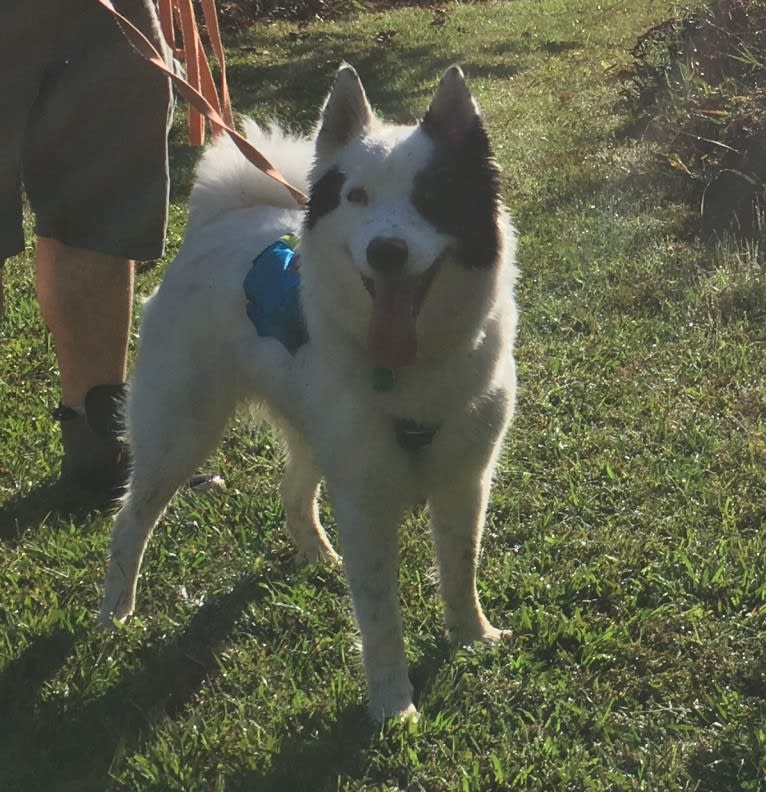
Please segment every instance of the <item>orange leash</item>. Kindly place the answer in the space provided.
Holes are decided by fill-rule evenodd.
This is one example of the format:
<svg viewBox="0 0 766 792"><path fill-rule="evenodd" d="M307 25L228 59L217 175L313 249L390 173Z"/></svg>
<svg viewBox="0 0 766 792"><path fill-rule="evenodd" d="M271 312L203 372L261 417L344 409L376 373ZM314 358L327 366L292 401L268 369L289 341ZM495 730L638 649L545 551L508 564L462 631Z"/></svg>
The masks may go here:
<svg viewBox="0 0 766 792"><path fill-rule="evenodd" d="M163 30L167 27L171 37L167 39L171 46L175 45L175 31L172 26L173 16L179 22L184 46L182 50L175 50L177 57L182 57L186 64L188 81L197 90L202 94L221 115L228 126L233 126L233 118L226 76L225 60L214 0L202 0L203 13L209 36L219 66L220 78L220 93L216 88L209 64L206 58L191 0L158 0L161 17L171 21L165 23ZM192 107L189 113L190 142L194 145L201 145L204 141L204 119L201 113ZM214 135L221 133L221 129L211 121L211 127Z"/></svg>
<svg viewBox="0 0 766 792"><path fill-rule="evenodd" d="M204 117L209 120L214 135L226 133L246 158L260 170L287 189L301 207L308 202L307 196L288 182L285 178L250 142L234 129L231 107L225 73L223 49L213 0L202 0L206 23L219 66L221 77L221 95L219 100L212 74L204 54L192 7L191 0L159 0L159 14L162 30L171 47L175 48L174 16L180 20L188 77L188 82L174 72L146 36L112 6L111 0L97 0L117 21L128 40L145 59L169 78L179 92L190 104L190 132L192 145L200 145L204 140Z"/></svg>
<svg viewBox="0 0 766 792"><path fill-rule="evenodd" d="M220 75L220 102L222 109L222 116L229 126L233 126L233 118L226 74L225 58L214 0L202 0L202 6L209 37L218 63Z"/></svg>

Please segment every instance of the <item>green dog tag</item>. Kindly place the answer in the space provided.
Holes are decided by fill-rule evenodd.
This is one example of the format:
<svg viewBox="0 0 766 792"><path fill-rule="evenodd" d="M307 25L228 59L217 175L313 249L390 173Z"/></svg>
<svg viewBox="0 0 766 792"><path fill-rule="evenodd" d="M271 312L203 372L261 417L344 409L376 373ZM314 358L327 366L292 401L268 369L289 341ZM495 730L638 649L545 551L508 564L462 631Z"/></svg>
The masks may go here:
<svg viewBox="0 0 766 792"><path fill-rule="evenodd" d="M372 384L375 391L380 392L391 390L394 385L394 371L388 368L374 367Z"/></svg>

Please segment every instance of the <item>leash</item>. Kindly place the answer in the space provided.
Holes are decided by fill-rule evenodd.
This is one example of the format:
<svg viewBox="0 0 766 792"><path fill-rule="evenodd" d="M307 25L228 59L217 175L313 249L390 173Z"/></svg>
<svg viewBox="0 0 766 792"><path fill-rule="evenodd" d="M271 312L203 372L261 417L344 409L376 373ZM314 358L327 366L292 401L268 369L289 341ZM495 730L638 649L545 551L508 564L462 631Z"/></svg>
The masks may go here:
<svg viewBox="0 0 766 792"><path fill-rule="evenodd" d="M299 206L304 206L309 200L304 193L289 183L276 167L243 136L233 128L230 104L226 85L223 52L213 0L202 0L207 24L219 64L222 78L222 103L218 100L212 75L204 56L190 0L162 0L160 23L172 47L174 41L173 12L178 13L186 49L191 52L187 65L192 83L196 80L198 88L191 84L174 72L154 46L138 28L115 9L110 0L96 0L114 17L126 37L140 55L169 78L179 92L199 114L190 123L195 136L191 141L199 140L198 146L204 140L204 117L210 121L213 134L227 134L243 155L257 168L287 189ZM208 94L208 98L203 94L202 89Z"/></svg>
<svg viewBox="0 0 766 792"><path fill-rule="evenodd" d="M189 84L203 95L219 113L229 127L233 127L233 117L227 81L225 60L214 0L201 0L202 10L210 41L219 66L220 80L220 94L216 89L209 64L206 58L191 0L157 0L160 24L165 39L172 49L175 57L185 62ZM191 145L202 145L204 141L204 116L192 106L189 111L189 133ZM176 47L175 21L180 25L183 48ZM211 123L213 134L219 134L222 130Z"/></svg>

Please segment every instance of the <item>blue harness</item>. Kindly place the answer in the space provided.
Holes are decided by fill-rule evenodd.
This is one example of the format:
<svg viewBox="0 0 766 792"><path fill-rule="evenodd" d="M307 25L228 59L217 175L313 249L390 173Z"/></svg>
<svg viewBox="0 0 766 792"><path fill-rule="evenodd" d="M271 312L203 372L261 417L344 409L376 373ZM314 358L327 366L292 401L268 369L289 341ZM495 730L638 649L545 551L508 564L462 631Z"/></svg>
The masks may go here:
<svg viewBox="0 0 766 792"><path fill-rule="evenodd" d="M299 300L299 256L295 250L297 239L291 235L286 235L270 245L256 257L244 280L243 286L246 299L246 311L259 336L275 338L292 354L309 339Z"/></svg>
<svg viewBox="0 0 766 792"><path fill-rule="evenodd" d="M262 251L253 261L243 283L247 315L255 327L259 336L276 339L292 354L309 339L299 299L300 274L299 269L299 255L295 250L298 239L289 233ZM439 427L435 425L423 425L408 419L396 419L394 423L395 436L400 447L413 454L431 443ZM390 390L394 384L394 374L391 370L375 368L373 372L373 389L380 391Z"/></svg>

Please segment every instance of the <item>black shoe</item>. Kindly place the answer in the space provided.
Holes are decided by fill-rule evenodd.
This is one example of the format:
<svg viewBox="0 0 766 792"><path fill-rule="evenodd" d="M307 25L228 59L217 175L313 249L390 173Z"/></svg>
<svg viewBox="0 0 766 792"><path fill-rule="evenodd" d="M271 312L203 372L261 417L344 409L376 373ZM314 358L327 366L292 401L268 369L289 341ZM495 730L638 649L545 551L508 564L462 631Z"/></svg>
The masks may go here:
<svg viewBox="0 0 766 792"><path fill-rule="evenodd" d="M64 453L58 485L73 492L116 498L124 491L129 471L129 460L127 447L122 439L121 409L124 392L124 385L99 385L89 390L85 398L85 415L81 414L71 408L61 405L52 413L61 426Z"/></svg>
<svg viewBox="0 0 766 792"><path fill-rule="evenodd" d="M92 388L85 398L85 416L61 404L53 413L53 417L61 424L63 451L60 476L57 480L44 482L30 492L14 497L0 506L0 539L13 541L21 536L24 531L43 522L49 514L61 517L79 517L96 510L110 510L115 507L126 486L129 469L129 458L126 446L121 437L121 406L124 390L123 385L104 385Z"/></svg>

